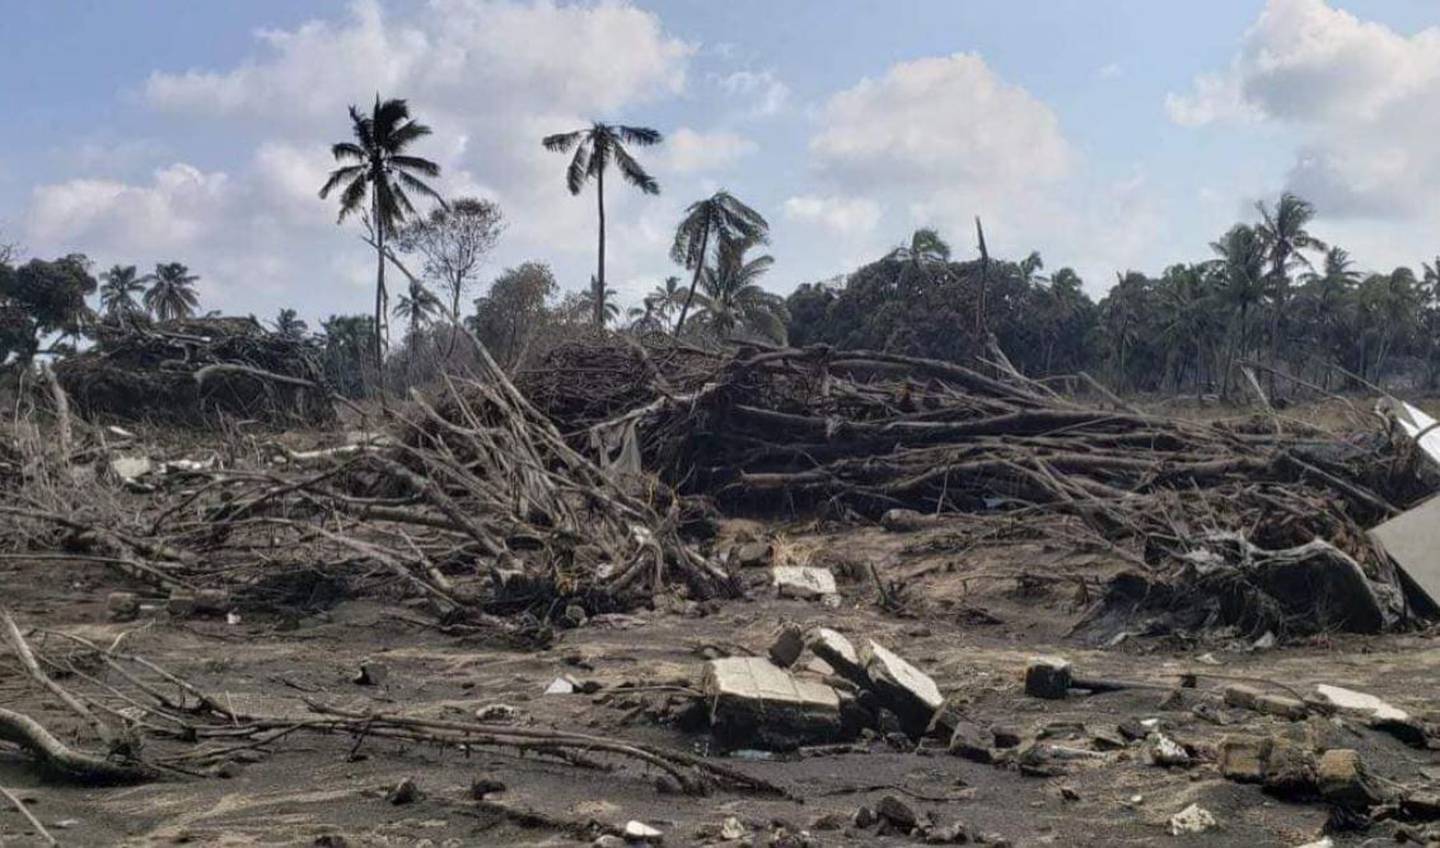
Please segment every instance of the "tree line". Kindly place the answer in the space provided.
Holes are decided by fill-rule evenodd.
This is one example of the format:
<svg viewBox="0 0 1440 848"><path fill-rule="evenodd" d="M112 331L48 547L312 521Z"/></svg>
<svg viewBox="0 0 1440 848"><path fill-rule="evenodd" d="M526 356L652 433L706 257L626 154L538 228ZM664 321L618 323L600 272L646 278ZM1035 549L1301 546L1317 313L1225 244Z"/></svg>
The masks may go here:
<svg viewBox="0 0 1440 848"><path fill-rule="evenodd" d="M313 340L338 388L355 396L392 382L411 383L433 377L458 357L455 325L477 333L505 367L516 367L547 335L561 339L581 325L670 334L704 346L741 342L812 344L885 350L959 361L1002 354L1031 375L1095 371L1121 390L1234 394L1240 366L1258 369L1273 385L1278 373L1329 386L1378 382L1404 373L1433 388L1440 378L1440 259L1421 268L1362 273L1344 248L1324 243L1310 231L1316 209L1293 193L1257 206L1255 220L1238 223L1212 242L1210 256L1169 266L1157 276L1128 270L1097 303L1069 266L1048 274L1038 252L1017 261L989 257L977 218L977 259L958 260L940 232L924 227L873 262L832 280L803 284L783 298L761 284L774 265L765 216L724 189L690 204L677 224L669 257L684 271L657 284L637 305L623 311L606 279L606 175L651 196L662 190L632 150L662 144L662 134L648 127L601 123L539 139L544 149L566 155L564 186L574 196L594 184L597 221L596 269L587 288L565 294L548 265L533 260L499 272L478 298L467 299L506 228L505 216L493 201L474 197L445 198L429 185L441 168L411 149L432 131L412 118L405 100L376 98L370 110L349 107L349 137L330 146L336 163L318 193L338 200L337 223L356 218L377 263L374 308L369 315L331 315L314 334L293 309L281 309L269 326L282 335ZM143 276L134 265L117 265L95 278L82 254L18 264L15 247L0 247L0 362L27 363L39 353L63 354L97 322L192 317L198 306L195 275L181 262L161 263ZM404 278L393 304L387 270ZM391 319L400 327L398 343L390 350ZM99 309L85 303L98 290Z"/></svg>

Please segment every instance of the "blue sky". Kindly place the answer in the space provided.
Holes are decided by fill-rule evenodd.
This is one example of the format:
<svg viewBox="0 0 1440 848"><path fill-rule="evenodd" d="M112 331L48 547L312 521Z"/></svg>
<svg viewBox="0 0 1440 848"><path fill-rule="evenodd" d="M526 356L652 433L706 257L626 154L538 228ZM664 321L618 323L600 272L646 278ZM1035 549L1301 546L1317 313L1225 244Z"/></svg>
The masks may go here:
<svg viewBox="0 0 1440 848"><path fill-rule="evenodd" d="M6 144L0 150L0 230L36 255L83 251L102 265L180 260L201 275L204 307L268 315L292 305L308 317L364 310L374 268L352 226L335 227L332 207L314 196L328 166L327 146L347 133L345 107L375 95L404 96L436 133L417 150L443 164L442 191L494 196L509 215L509 228L484 277L527 259L551 262L566 289L582 286L594 265L593 200L564 192L561 157L540 150L538 137L596 118L655 126L668 142L642 156L665 189L659 198L611 192L610 277L629 304L675 269L665 257L670 233L685 204L724 186L771 219L776 267L766 284L777 292L852 269L924 225L937 225L963 256L973 252L972 216L983 215L992 251L1015 256L1039 249L1050 268L1073 264L1098 297L1125 268L1157 272L1167 262L1203 258L1209 242L1261 200L1295 188L1320 206L1319 235L1348 247L1366 268L1418 263L1440 251L1440 145L1440 9L1427 0L1239 0L1184 4L1141 0L1032 0L1028 2L793 2L540 4L451 0L428 2L10 2L0 44L0 78L8 80Z"/></svg>

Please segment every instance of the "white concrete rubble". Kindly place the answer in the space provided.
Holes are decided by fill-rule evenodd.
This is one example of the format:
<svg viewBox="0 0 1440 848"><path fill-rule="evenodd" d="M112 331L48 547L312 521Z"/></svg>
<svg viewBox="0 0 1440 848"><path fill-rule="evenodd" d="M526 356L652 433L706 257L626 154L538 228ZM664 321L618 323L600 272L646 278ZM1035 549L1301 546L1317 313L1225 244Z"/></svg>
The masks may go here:
<svg viewBox="0 0 1440 848"><path fill-rule="evenodd" d="M817 598L835 594L837 590L836 583L833 575L828 569L804 566L774 566L772 570L772 582L781 597Z"/></svg>

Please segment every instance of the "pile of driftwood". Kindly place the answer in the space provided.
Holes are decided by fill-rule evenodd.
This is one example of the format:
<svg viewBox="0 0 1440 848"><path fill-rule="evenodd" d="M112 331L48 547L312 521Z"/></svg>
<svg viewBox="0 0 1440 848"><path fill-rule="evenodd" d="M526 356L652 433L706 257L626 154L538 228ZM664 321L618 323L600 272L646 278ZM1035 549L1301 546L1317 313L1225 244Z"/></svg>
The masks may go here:
<svg viewBox="0 0 1440 848"><path fill-rule="evenodd" d="M91 452L97 467L78 475L73 450L46 462L28 461L32 477L0 498L0 550L49 556L77 556L105 562L169 595L224 588L240 604L279 610L319 595L368 591L423 598L446 623L532 638L544 635L554 621L628 609L672 588L696 600L731 595L738 590L729 573L681 538L685 504L659 486L638 490L569 447L555 427L519 393L476 341L480 369L472 380L447 382L428 395L415 392L389 433L357 434L348 444L302 452L249 436L207 460L152 461L145 472L127 477L122 460L140 447Z"/></svg>
<svg viewBox="0 0 1440 848"><path fill-rule="evenodd" d="M694 392L714 376L723 359L718 354L692 346L663 333L652 333L637 337L606 331L580 330L581 336L549 349L535 364L521 368L515 375L515 383L528 399L565 433L571 434L664 396Z"/></svg>
<svg viewBox="0 0 1440 848"><path fill-rule="evenodd" d="M214 422L220 416L292 426L321 425L335 421L331 393L325 388L314 344L303 339L271 333L251 318L192 318L153 323L141 318L100 324L93 348L58 361L55 372L79 413L92 420L147 421L172 425L197 426Z"/></svg>
<svg viewBox="0 0 1440 848"><path fill-rule="evenodd" d="M1334 627L1371 631L1397 625L1406 613L1399 580L1388 560L1373 547L1363 530L1434 489L1407 443L1380 431L1344 438L1277 417L1205 422L1148 414L1127 406L1091 380L1088 399L1066 396L1013 370L999 351L977 368L874 351L841 351L820 346L803 349L742 350L685 393L655 383L652 400L591 427L594 444L631 439L644 467L684 491L708 494L727 512L771 515L813 512L906 524L931 515L963 513L1014 526L1064 519L1133 564L1142 578L1123 593L1131 618L1152 606L1165 614L1186 606L1186 627L1236 626L1247 632L1294 633Z"/></svg>

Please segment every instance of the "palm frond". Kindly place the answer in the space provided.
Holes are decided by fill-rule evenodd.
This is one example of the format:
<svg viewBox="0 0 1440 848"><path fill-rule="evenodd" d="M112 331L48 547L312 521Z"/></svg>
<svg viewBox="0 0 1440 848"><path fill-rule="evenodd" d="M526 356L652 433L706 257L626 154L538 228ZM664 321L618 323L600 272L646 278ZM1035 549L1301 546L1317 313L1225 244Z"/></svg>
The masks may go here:
<svg viewBox="0 0 1440 848"><path fill-rule="evenodd" d="M319 197L323 199L327 198L330 192L342 182L358 175L363 175L366 168L362 165L351 165L333 170L319 192Z"/></svg>
<svg viewBox="0 0 1440 848"><path fill-rule="evenodd" d="M419 138L432 134L431 127L411 121L393 130L387 135L383 137L385 147L393 153L397 153Z"/></svg>
<svg viewBox="0 0 1440 848"><path fill-rule="evenodd" d="M579 142L584 134L583 130L565 133L553 134L542 138L542 145L548 150L555 152L567 152Z"/></svg>
<svg viewBox="0 0 1440 848"><path fill-rule="evenodd" d="M659 183L634 159L622 145L614 145L613 150L616 163L625 179L633 185L641 189L644 193L654 195L660 192Z"/></svg>
<svg viewBox="0 0 1440 848"><path fill-rule="evenodd" d="M439 165L425 158L405 155L390 156L387 162L398 169L417 172L426 177L438 177L440 173Z"/></svg>
<svg viewBox="0 0 1440 848"><path fill-rule="evenodd" d="M356 144L351 142L340 142L332 145L331 150L333 158L338 161L345 161L349 160L357 162L364 162L366 158L366 152L363 148Z"/></svg>
<svg viewBox="0 0 1440 848"><path fill-rule="evenodd" d="M591 145L588 138L576 146L574 155L567 169L566 178L566 185L572 195L579 193L582 188L589 171L591 151Z"/></svg>
<svg viewBox="0 0 1440 848"><path fill-rule="evenodd" d="M611 128L624 142L641 146L651 146L661 143L663 139L662 134L652 128L620 125Z"/></svg>

